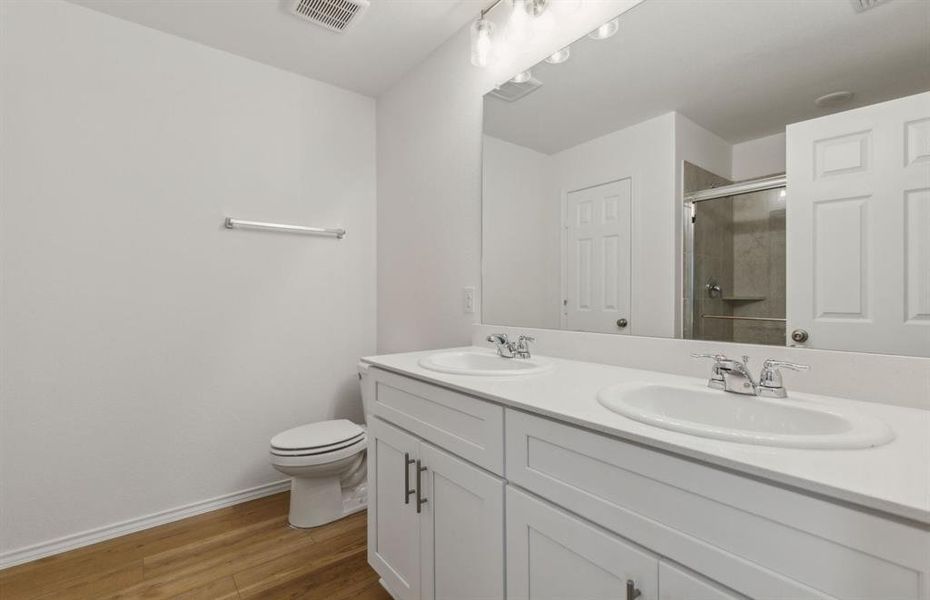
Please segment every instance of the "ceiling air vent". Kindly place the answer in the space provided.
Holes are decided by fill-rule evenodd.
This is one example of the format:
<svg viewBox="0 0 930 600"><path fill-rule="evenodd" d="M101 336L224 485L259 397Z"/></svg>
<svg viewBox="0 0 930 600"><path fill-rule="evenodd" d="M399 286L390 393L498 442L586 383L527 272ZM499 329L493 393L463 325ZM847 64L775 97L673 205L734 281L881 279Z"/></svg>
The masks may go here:
<svg viewBox="0 0 930 600"><path fill-rule="evenodd" d="M337 32L343 32L359 19L369 5L369 0L294 0L291 5L291 12L300 18Z"/></svg>
<svg viewBox="0 0 930 600"><path fill-rule="evenodd" d="M857 12L862 12L868 10L886 2L890 0L851 0L854 8Z"/></svg>
<svg viewBox="0 0 930 600"><path fill-rule="evenodd" d="M509 80L488 93L492 96L507 102L514 102L524 97L542 86L540 81L531 76L526 82L518 83Z"/></svg>

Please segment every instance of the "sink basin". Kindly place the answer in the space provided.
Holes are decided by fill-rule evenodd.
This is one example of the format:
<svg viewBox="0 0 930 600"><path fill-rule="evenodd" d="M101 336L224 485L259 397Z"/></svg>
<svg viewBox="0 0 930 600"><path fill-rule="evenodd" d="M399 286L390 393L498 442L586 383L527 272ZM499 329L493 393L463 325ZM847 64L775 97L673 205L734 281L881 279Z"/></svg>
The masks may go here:
<svg viewBox="0 0 930 600"><path fill-rule="evenodd" d="M789 399L771 399L731 393L695 386L681 386L641 383L631 383L604 388L598 394L598 401L609 410L640 422L697 436L758 445L797 448L848 449L877 447L894 439L893 431L882 421L850 411Z"/></svg>
<svg viewBox="0 0 930 600"><path fill-rule="evenodd" d="M526 359L512 359L500 357L496 353L464 350L443 352L427 356L419 360L418 364L423 368L443 373L479 376L505 376L528 375L540 373L550 369L552 364L536 358Z"/></svg>

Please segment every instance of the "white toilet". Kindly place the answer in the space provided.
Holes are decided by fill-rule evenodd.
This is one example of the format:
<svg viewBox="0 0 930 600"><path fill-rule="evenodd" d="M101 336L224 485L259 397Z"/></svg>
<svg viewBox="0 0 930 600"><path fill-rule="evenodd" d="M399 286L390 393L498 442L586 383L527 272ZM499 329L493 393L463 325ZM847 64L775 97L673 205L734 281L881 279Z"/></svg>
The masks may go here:
<svg viewBox="0 0 930 600"><path fill-rule="evenodd" d="M366 455L367 439L364 427L344 419L312 423L287 430L272 438L270 451L271 463L276 469L292 478L289 517L290 526L300 528L317 527L367 508L367 472ZM365 417L367 418L366 366L360 363L359 368Z"/></svg>

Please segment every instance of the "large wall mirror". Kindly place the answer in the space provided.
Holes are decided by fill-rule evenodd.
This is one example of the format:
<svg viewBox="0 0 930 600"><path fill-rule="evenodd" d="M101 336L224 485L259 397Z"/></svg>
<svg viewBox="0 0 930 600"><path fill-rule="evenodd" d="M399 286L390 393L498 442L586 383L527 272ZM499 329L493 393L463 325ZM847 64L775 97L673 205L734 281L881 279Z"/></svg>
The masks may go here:
<svg viewBox="0 0 930 600"><path fill-rule="evenodd" d="M930 357L930 1L887 0L865 11L853 0L648 0L488 93L484 98L482 322L488 324L874 352Z"/></svg>

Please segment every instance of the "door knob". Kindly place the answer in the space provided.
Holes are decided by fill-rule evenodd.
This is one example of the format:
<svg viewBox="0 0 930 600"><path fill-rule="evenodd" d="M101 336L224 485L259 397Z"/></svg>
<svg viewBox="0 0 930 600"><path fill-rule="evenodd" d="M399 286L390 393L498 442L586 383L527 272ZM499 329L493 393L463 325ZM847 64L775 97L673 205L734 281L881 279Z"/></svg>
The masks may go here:
<svg viewBox="0 0 930 600"><path fill-rule="evenodd" d="M621 329L625 328L628 324L628 320L625 318L621 318L616 321L616 323L617 327Z"/></svg>
<svg viewBox="0 0 930 600"><path fill-rule="evenodd" d="M791 338L794 342L799 343L804 343L809 339L809 335L807 331L802 329L795 329L791 334Z"/></svg>
<svg viewBox="0 0 930 600"><path fill-rule="evenodd" d="M642 592L635 587L635 582L631 579L626 581L626 600L634 600L641 596Z"/></svg>

